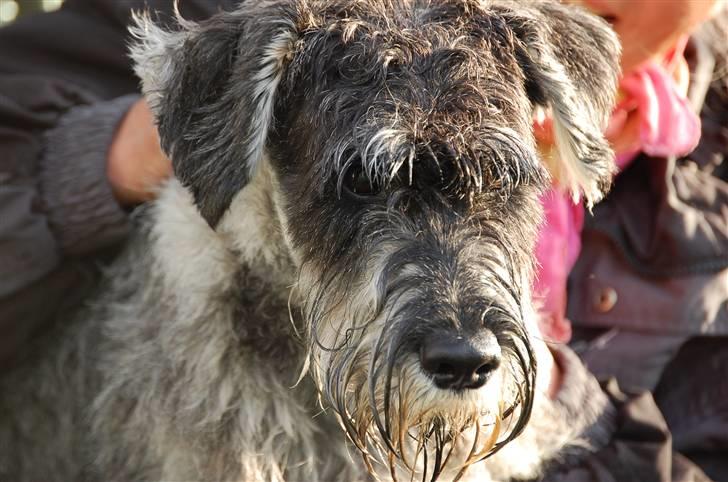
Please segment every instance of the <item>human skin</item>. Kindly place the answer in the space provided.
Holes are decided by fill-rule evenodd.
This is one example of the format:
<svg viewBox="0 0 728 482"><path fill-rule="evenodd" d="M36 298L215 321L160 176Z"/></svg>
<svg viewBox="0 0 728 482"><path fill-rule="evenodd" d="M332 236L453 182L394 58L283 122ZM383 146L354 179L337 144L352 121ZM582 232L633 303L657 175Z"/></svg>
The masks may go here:
<svg viewBox="0 0 728 482"><path fill-rule="evenodd" d="M620 38L623 47L622 60L622 72L626 74L650 59L663 55L673 47L680 37L691 32L702 22L709 18L723 0L567 0L567 3L581 4L593 12L609 21Z"/></svg>
<svg viewBox="0 0 728 482"><path fill-rule="evenodd" d="M159 136L150 110L145 100L141 99L134 103L123 119L115 135L107 155L107 177L111 185L113 193L119 203L124 206L133 206L154 198L155 189L162 181L170 176L172 172L171 162L161 149Z"/></svg>

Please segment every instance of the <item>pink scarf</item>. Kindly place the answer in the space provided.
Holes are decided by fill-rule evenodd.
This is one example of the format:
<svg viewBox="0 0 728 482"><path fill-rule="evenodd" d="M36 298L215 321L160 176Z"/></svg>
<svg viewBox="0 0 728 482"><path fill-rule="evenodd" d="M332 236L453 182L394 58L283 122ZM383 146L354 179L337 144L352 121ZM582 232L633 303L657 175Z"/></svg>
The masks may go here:
<svg viewBox="0 0 728 482"><path fill-rule="evenodd" d="M639 116L639 134L635 146L617 154L617 165L621 171L641 152L658 157L688 154L696 147L700 136L700 119L692 110L684 94L685 86L678 86L670 73L678 62L684 63L683 55L685 42L681 42L662 62L651 62L637 69L621 80L620 87L624 95L614 111L608 131L620 132L626 121L628 113ZM542 198L545 214L545 221L542 227L536 249L536 254L539 265L534 286L534 297L541 305L541 331L545 340L556 342L568 342L571 337L571 324L565 317L566 307L566 283L568 275L578 256L581 248L581 233L584 217L583 205L573 203L570 196L555 188L547 192Z"/></svg>

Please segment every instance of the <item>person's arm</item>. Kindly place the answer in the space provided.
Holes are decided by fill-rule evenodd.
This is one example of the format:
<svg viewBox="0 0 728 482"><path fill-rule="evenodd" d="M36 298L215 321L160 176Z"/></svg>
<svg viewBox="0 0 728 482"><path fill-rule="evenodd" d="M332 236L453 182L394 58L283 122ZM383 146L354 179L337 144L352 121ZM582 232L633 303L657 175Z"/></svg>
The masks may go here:
<svg viewBox="0 0 728 482"><path fill-rule="evenodd" d="M0 217L5 220L0 226L0 262L8 276L0 278L0 297L7 296L50 272L64 256L82 256L121 241L128 231L126 208L151 198L152 188L171 173L170 165L160 148L156 131L145 103L135 93L112 100L72 106L62 111L63 105L56 106L60 112L31 112L18 102L6 102L4 111L0 106L0 126L7 141L0 143L2 182L0 186ZM23 125L44 117L55 117L52 127L33 135L34 129L24 129ZM0 82L0 86L11 87L10 82ZM20 88L23 83L15 82L11 85Z"/></svg>
<svg viewBox="0 0 728 482"><path fill-rule="evenodd" d="M125 208L149 199L152 187L170 172L169 163L159 149L155 130L146 104L127 95L138 91L138 80L133 73L128 53L128 33L131 11L148 9L170 21L175 5L165 0L132 0L121 2L114 0L67 0L60 11L26 17L0 29L0 270L0 298L8 296L52 270L60 260L70 255L81 256L120 240L126 231ZM180 5L182 15L191 20L207 17L220 8L233 8L233 0L189 0Z"/></svg>
<svg viewBox="0 0 728 482"><path fill-rule="evenodd" d="M89 277L79 260L92 259L94 253L121 242L129 230L126 208L149 198L150 188L169 172L168 162L162 154L145 105L136 93L106 101L87 101L84 92L68 85L32 76L0 75L0 272L0 363L8 360L24 347L29 339L76 301ZM29 86L35 94L31 98L24 95Z"/></svg>
<svg viewBox="0 0 728 482"><path fill-rule="evenodd" d="M621 390L614 379L599 384L576 355L567 346L552 346L553 360L559 374L559 381L552 385L550 399L541 409L548 413L539 420L539 413L533 413L532 422L541 433L540 439L545 445L559 447L552 460L547 462L538 481L546 482L712 482L695 463L673 450L671 434L662 414L649 392L627 393ZM563 446L565 434L569 438Z"/></svg>
<svg viewBox="0 0 728 482"><path fill-rule="evenodd" d="M63 95L64 89L32 76L0 76L0 273L0 366L4 366L22 352L31 338L63 311L79 301L89 277L80 264L69 260L122 240L127 230L126 215L114 197L106 177L105 154L118 125L136 96L119 98L113 101L74 105L79 97ZM29 104L17 90L34 87L35 102Z"/></svg>
<svg viewBox="0 0 728 482"><path fill-rule="evenodd" d="M58 124L44 135L44 150L40 159L38 192L53 235L58 242L61 255L83 255L122 240L128 229L125 209L152 199L155 187L171 173L171 164L161 150L156 129L146 103L136 95L129 95L109 101L74 107L62 116Z"/></svg>
<svg viewBox="0 0 728 482"><path fill-rule="evenodd" d="M169 162L162 156L147 107L132 94L138 91L138 80L133 73L127 51L129 12L147 8L170 20L174 4L165 0L94 0L67 0L60 11L25 17L0 29L0 365L18 351L26 351L27 340L85 296L80 285L88 282L94 253L123 239L128 229L126 212L136 203L149 199L152 185L169 172ZM209 16L219 8L232 8L232 0L188 0L181 5L183 16L193 20Z"/></svg>

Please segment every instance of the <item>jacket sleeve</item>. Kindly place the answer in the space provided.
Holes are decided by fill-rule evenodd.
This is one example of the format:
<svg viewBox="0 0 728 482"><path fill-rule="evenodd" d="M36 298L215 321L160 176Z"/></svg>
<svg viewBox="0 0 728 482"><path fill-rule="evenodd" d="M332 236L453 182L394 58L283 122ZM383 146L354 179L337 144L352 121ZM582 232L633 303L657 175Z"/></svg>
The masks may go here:
<svg viewBox="0 0 728 482"><path fill-rule="evenodd" d="M92 285L87 267L96 263L97 253L123 239L128 229L126 215L113 198L106 176L106 156L117 127L130 106L138 96L138 83L127 54L129 37L127 32L131 11L148 9L156 12L159 21L170 22L175 3L168 0L67 0L59 11L25 17L0 29L0 365L25 346L26 341L68 308L70 300L79 302L84 292L78 285ZM220 8L233 8L235 0L187 0L181 4L182 16L193 21L208 17Z"/></svg>
<svg viewBox="0 0 728 482"><path fill-rule="evenodd" d="M0 30L0 365L24 349L28 340L56 317L66 303L73 298L86 278L77 261L122 239L126 231L126 215L113 198L105 175L106 153L117 126L136 96L137 83L126 55L124 27L111 25L88 12L66 8L59 12L27 17Z"/></svg>
<svg viewBox="0 0 728 482"><path fill-rule="evenodd" d="M126 215L114 199L105 173L106 155L117 125L137 95L130 95L109 101L77 105L63 105L70 100L61 97L46 96L47 108L57 108L56 112L33 111L15 99L4 97L0 109L0 128L4 136L0 146L0 219L4 220L0 225L0 264L7 275L0 278L0 297L8 296L49 273L65 256L81 256L120 241L127 232ZM36 131L22 127L40 116L55 117L48 129ZM19 82L34 84L31 78L0 79L0 88Z"/></svg>
<svg viewBox="0 0 728 482"><path fill-rule="evenodd" d="M0 74L0 365L18 354L32 336L53 320L65 304L79 292L79 286L88 281L80 265L69 260L82 258L122 240L128 230L126 215L114 199L105 174L106 152L119 122L130 105L138 96L134 94L107 101L97 100L83 90L63 82L31 75Z"/></svg>
<svg viewBox="0 0 728 482"><path fill-rule="evenodd" d="M72 108L60 118L56 126L45 133L42 140L43 150L39 160L38 193L45 211L51 231L58 243L60 252L65 255L81 255L117 242L125 237L128 229L126 215L114 198L106 174L106 157L117 127L133 102L140 98L135 93L115 99Z"/></svg>
<svg viewBox="0 0 728 482"><path fill-rule="evenodd" d="M128 55L128 27L132 10L150 9L161 22L170 22L174 3L166 0L67 0L60 11L26 17L0 29L0 221L0 266L5 274L0 279L0 297L7 296L50 272L61 260L71 256L81 257L121 240L127 230L125 214L114 200L105 173L106 155L117 126L135 98L138 86ZM183 17L195 20L207 17L220 8L232 8L234 2L227 0L188 0L181 7Z"/></svg>
<svg viewBox="0 0 728 482"><path fill-rule="evenodd" d="M666 422L651 393L645 392L632 394L623 392L613 378L593 387L600 393L581 391L574 385L585 386L585 377L594 380L575 355L567 347L561 347L554 353L558 363L565 369L564 386L554 405L556 410L565 410L573 414L570 420L577 420L586 407L594 405L590 400L596 397L609 401L605 407L610 413L609 417L598 416L583 432L593 435L575 437L574 443L556 459L547 464L543 476L537 480L544 482L711 482L710 478L694 463L676 451L672 443L672 437ZM563 453L570 454L566 458Z"/></svg>

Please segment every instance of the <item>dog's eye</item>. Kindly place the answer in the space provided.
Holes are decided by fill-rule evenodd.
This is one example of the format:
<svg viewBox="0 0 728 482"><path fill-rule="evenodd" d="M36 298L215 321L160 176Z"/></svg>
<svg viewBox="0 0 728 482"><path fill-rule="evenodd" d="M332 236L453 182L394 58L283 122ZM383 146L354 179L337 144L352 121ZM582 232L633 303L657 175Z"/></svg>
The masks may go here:
<svg viewBox="0 0 728 482"><path fill-rule="evenodd" d="M347 169L343 176L342 187L348 192L357 196L371 196L378 193L378 188L370 179L362 167L359 163L355 163Z"/></svg>

